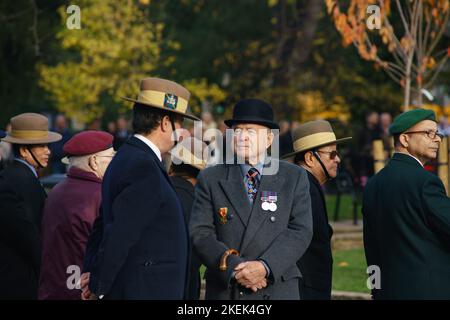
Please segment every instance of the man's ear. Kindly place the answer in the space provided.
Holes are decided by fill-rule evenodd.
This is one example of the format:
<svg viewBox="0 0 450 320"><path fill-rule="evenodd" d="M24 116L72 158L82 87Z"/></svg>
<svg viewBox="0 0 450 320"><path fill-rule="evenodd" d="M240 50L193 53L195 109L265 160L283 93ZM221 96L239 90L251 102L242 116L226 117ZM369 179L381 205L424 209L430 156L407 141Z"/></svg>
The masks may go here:
<svg viewBox="0 0 450 320"><path fill-rule="evenodd" d="M312 151L309 151L305 153L304 160L305 164L309 167L313 167L316 160Z"/></svg>
<svg viewBox="0 0 450 320"><path fill-rule="evenodd" d="M407 148L409 145L409 138L407 134L400 134L399 141L402 147Z"/></svg>
<svg viewBox="0 0 450 320"><path fill-rule="evenodd" d="M160 126L162 131L165 132L169 130L170 127L171 129L171 125L169 116L166 115L162 117Z"/></svg>
<svg viewBox="0 0 450 320"><path fill-rule="evenodd" d="M97 159L95 155L91 155L93 156L90 156L88 161L89 165L89 166L93 171L97 171L98 167L98 165L96 161L96 159Z"/></svg>
<svg viewBox="0 0 450 320"><path fill-rule="evenodd" d="M29 151L25 146L21 146L19 149L19 153L21 158L26 159L29 155Z"/></svg>
<svg viewBox="0 0 450 320"><path fill-rule="evenodd" d="M271 129L268 129L268 133L267 148L269 148L273 143L274 138L274 134Z"/></svg>

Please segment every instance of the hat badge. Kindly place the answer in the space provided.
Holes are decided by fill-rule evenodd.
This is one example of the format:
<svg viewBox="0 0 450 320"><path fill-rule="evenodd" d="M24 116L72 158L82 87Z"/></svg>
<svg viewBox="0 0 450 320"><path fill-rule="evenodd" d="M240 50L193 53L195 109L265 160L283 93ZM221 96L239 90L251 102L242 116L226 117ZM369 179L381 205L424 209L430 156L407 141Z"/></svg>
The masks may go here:
<svg viewBox="0 0 450 320"><path fill-rule="evenodd" d="M178 96L174 95L175 94L170 94L166 93L165 96L164 103L164 107L174 110L175 110L178 102Z"/></svg>

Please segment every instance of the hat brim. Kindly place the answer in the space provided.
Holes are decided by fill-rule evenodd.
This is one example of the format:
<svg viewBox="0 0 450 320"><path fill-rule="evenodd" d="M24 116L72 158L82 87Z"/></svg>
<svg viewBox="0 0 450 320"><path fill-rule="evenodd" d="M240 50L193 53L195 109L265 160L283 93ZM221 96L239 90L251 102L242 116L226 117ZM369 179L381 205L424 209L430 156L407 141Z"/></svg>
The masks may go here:
<svg viewBox="0 0 450 320"><path fill-rule="evenodd" d="M9 135L9 134L4 138L1 140L7 142L14 144L23 144L27 145L42 144L47 144L51 143L56 142L62 139L62 137L59 133L53 132L48 132L48 136L46 138L38 139L25 139L15 138Z"/></svg>
<svg viewBox="0 0 450 320"><path fill-rule="evenodd" d="M175 110L164 108L163 107L152 104L146 102L138 101L140 100L125 97L121 97L121 99L131 102L137 103L151 107L161 110L162 110L177 114L185 118L187 118L196 121L201 121L201 119L193 115L192 115Z"/></svg>
<svg viewBox="0 0 450 320"><path fill-rule="evenodd" d="M192 167L195 167L193 168L200 170L198 171L203 171L201 170L205 169L206 166L202 166L197 164L191 163L187 163L183 161L183 163Z"/></svg>
<svg viewBox="0 0 450 320"><path fill-rule="evenodd" d="M297 154L305 151L309 151L317 148L333 144L337 144L345 142L352 139L352 137L344 137L346 138L337 139L333 141L329 142L322 143L306 149L301 149L287 154L282 156L282 159L285 159L293 156Z"/></svg>
<svg viewBox="0 0 450 320"><path fill-rule="evenodd" d="M237 124L248 123L255 124L259 124L267 127L271 129L278 129L279 131L279 126L277 123L270 121L259 120L249 119L227 119L229 120L225 120L224 122L227 126L231 128L233 125Z"/></svg>

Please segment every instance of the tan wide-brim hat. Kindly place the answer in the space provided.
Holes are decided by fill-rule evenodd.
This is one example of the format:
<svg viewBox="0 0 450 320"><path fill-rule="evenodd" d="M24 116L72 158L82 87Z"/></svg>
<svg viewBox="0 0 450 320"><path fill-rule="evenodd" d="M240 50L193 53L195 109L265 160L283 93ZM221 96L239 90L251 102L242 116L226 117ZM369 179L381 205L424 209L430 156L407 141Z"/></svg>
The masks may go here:
<svg viewBox="0 0 450 320"><path fill-rule="evenodd" d="M188 103L190 96L190 92L182 86L172 81L158 78L146 78L141 81L140 86L140 90L137 99L122 97L121 98L127 101L138 103L155 108L171 112L193 120L200 121L200 119L191 114L187 113Z"/></svg>
<svg viewBox="0 0 450 320"><path fill-rule="evenodd" d="M48 120L44 115L33 113L24 113L11 118L10 122L11 124L11 131L2 141L8 142L14 144L47 144L61 140L62 136L59 134L48 130Z"/></svg>
<svg viewBox="0 0 450 320"><path fill-rule="evenodd" d="M352 139L352 137L348 137L337 139L335 134L329 122L324 120L317 120L313 121L307 122L298 126L293 132L293 146L294 152L284 155L283 158L287 158L299 153L317 148L328 145L333 144L341 143Z"/></svg>
<svg viewBox="0 0 450 320"><path fill-rule="evenodd" d="M206 167L207 163L203 158L203 145L202 141L198 139L192 138L191 144L191 148L194 152L194 153L190 150L182 143L178 144L170 151L171 157L175 158L184 163L198 169L198 170L202 170ZM193 154L197 152L199 154ZM174 162L171 163L175 164Z"/></svg>

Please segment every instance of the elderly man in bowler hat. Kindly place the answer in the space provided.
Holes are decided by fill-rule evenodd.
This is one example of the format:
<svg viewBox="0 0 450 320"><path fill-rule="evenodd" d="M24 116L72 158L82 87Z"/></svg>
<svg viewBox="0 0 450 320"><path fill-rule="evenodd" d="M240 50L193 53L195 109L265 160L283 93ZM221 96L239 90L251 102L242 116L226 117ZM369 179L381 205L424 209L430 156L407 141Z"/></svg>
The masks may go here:
<svg viewBox="0 0 450 320"><path fill-rule="evenodd" d="M308 179L305 169L268 156L267 151L273 142L274 136L272 129L280 129L273 119L273 109L268 103L258 99L243 99L235 105L232 119L226 120L225 124L233 129L233 147L237 157L245 161L236 161L231 164L220 164L203 170L199 175L191 217L190 230L194 248L207 268L206 273L206 299L299 299L298 280L301 275L296 263L306 250L312 238L312 221ZM278 171L271 174L269 166L277 167Z"/></svg>
<svg viewBox="0 0 450 320"><path fill-rule="evenodd" d="M48 120L45 116L34 113L25 113L11 118L12 131L2 140L13 144L14 161L0 173L0 299L37 299L38 284L41 256L41 223L46 194L38 179L38 169L47 167L50 155L48 144L60 140L62 135L48 131Z"/></svg>
<svg viewBox="0 0 450 320"><path fill-rule="evenodd" d="M90 276L83 279L83 298L91 298L91 291L94 297L109 299L183 299L188 265L188 235L182 207L175 190L162 163L162 155L170 151L178 141L176 130L180 129L184 118L200 120L187 112L190 92L182 86L169 80L154 78L147 78L141 81L140 91L137 99L123 98L134 103L133 112L133 129L135 134L122 145L107 170L103 181L101 214L97 220L87 246L83 271Z"/></svg>
<svg viewBox="0 0 450 320"><path fill-rule="evenodd" d="M329 122L321 120L304 123L294 130L293 135L294 139L293 146L294 151L284 157L294 157L294 163L302 167L307 171L309 179L313 222L313 237L310 245L305 253L297 263L302 275L299 286L301 300L330 300L332 284L332 262L331 239L333 231L328 222L328 217L322 185L337 176L338 166L341 160L337 152L337 144L348 141L351 137L337 139Z"/></svg>
<svg viewBox="0 0 450 320"><path fill-rule="evenodd" d="M450 201L442 182L437 176L424 169L425 163L436 158L442 137L438 130L434 112L430 110L416 109L398 115L388 130L394 138L395 152L387 166L369 180L364 192L363 207L364 231L364 242L367 264L372 269L371 273L372 292L374 299L450 299Z"/></svg>
<svg viewBox="0 0 450 320"><path fill-rule="evenodd" d="M98 215L101 201L101 189L103 177L107 168L115 153L113 147L113 135L100 131L85 131L75 135L63 145L63 153L66 157L62 162L69 161L69 170L65 179L59 183L51 190L45 206L42 227L43 250L39 289L39 299L80 300L80 289L77 284L82 266L85 248L94 221Z"/></svg>

